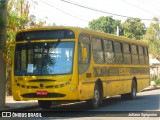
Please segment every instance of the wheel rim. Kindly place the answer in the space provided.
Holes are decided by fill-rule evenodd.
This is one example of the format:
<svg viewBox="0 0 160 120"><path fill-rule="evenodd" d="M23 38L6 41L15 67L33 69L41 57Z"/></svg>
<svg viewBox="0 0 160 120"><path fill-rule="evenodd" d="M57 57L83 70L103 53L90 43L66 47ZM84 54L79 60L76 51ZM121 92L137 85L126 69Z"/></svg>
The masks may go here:
<svg viewBox="0 0 160 120"><path fill-rule="evenodd" d="M95 100L94 98L95 105L98 105L99 101L99 92L100 91L96 90L95 89L94 96Z"/></svg>
<svg viewBox="0 0 160 120"><path fill-rule="evenodd" d="M136 98L136 87L134 85L133 90L132 94L134 98L135 96Z"/></svg>

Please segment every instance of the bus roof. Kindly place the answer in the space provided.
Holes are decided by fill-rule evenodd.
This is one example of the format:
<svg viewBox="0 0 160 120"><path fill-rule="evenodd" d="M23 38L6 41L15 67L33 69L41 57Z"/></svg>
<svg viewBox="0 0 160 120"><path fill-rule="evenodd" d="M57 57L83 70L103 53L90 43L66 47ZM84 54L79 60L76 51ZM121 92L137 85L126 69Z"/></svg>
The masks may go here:
<svg viewBox="0 0 160 120"><path fill-rule="evenodd" d="M62 26L50 26L46 27L41 27L35 28L31 28L20 30L17 34L21 32L33 31L40 30L49 30L60 29L58 30L62 29L71 30L77 34L79 35L80 33L84 33L99 37L101 37L105 39L106 37L106 39L110 39L120 41L118 40L125 42L131 43L144 45L147 46L148 44L139 40L132 39L120 36L118 36L111 34L100 32L91 30L78 27Z"/></svg>

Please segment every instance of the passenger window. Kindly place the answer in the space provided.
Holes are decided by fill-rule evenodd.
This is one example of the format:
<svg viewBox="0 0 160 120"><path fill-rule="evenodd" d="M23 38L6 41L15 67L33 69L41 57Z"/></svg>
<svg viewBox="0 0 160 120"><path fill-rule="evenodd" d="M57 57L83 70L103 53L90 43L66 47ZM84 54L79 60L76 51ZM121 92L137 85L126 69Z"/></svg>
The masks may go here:
<svg viewBox="0 0 160 120"><path fill-rule="evenodd" d="M145 59L145 63L146 65L149 64L149 60L148 53L148 48L146 46L144 49Z"/></svg>
<svg viewBox="0 0 160 120"><path fill-rule="evenodd" d="M93 54L93 56L95 63L104 63L104 55L102 45L102 39L98 38L92 38Z"/></svg>
<svg viewBox="0 0 160 120"><path fill-rule="evenodd" d="M123 63L122 49L122 44L119 42L114 42L114 46L115 58L115 63Z"/></svg>
<svg viewBox="0 0 160 120"><path fill-rule="evenodd" d="M130 49L130 45L126 43L123 43L123 49L124 53L128 53L129 55L131 53Z"/></svg>
<svg viewBox="0 0 160 120"><path fill-rule="evenodd" d="M145 63L144 50L145 49L141 46L138 46L139 56L139 60L140 64L144 65Z"/></svg>
<svg viewBox="0 0 160 120"><path fill-rule="evenodd" d="M113 42L110 40L103 40L104 49L105 63L115 63L114 55L113 48Z"/></svg>
<svg viewBox="0 0 160 120"><path fill-rule="evenodd" d="M132 45L131 47L132 53L133 55L137 55L137 46L136 45Z"/></svg>
<svg viewBox="0 0 160 120"><path fill-rule="evenodd" d="M131 45L131 49L132 57L132 64L139 64L139 60L138 56L137 47L136 45Z"/></svg>
<svg viewBox="0 0 160 120"><path fill-rule="evenodd" d="M122 51L121 47L121 43L119 42L114 42L114 52L117 53L121 53Z"/></svg>
<svg viewBox="0 0 160 120"><path fill-rule="evenodd" d="M101 39L95 38L92 39L93 46L93 50L98 50L96 51L101 50L102 50L102 44Z"/></svg>
<svg viewBox="0 0 160 120"><path fill-rule="evenodd" d="M110 52L114 52L113 51L112 41L107 40L103 40L104 46L104 51Z"/></svg>
<svg viewBox="0 0 160 120"><path fill-rule="evenodd" d="M141 46L138 47L139 55L144 55L144 48Z"/></svg>
<svg viewBox="0 0 160 120"><path fill-rule="evenodd" d="M124 56L123 54L124 58L124 63L127 64L131 64L131 57L130 44L124 43L123 44L123 50Z"/></svg>
<svg viewBox="0 0 160 120"><path fill-rule="evenodd" d="M148 55L148 48L145 47L144 50L145 55Z"/></svg>

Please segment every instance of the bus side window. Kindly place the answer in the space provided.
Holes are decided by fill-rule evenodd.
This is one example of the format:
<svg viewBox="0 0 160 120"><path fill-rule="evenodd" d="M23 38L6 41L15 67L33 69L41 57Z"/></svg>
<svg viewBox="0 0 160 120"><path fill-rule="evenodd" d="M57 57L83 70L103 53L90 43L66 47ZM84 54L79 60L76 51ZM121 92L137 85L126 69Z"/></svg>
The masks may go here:
<svg viewBox="0 0 160 120"><path fill-rule="evenodd" d="M146 47L144 47L145 60L145 64L148 65L149 63L148 50L148 48Z"/></svg>
<svg viewBox="0 0 160 120"><path fill-rule="evenodd" d="M138 53L137 46L135 45L131 45L132 59L132 64L139 64Z"/></svg>
<svg viewBox="0 0 160 120"><path fill-rule="evenodd" d="M119 42L114 42L114 46L115 58L115 63L123 63L122 49L122 44Z"/></svg>
<svg viewBox="0 0 160 120"><path fill-rule="evenodd" d="M144 51L144 47L140 46L138 46L139 56L139 61L141 65L144 65L145 63Z"/></svg>
<svg viewBox="0 0 160 120"><path fill-rule="evenodd" d="M92 44L93 48L92 46L93 52L93 56L95 63L99 63L97 64L101 63L104 63L104 55L102 45L102 40L99 38L92 38Z"/></svg>
<svg viewBox="0 0 160 120"><path fill-rule="evenodd" d="M90 39L89 35L83 34L82 33L79 37L78 48L78 58L79 70L79 74L83 74L88 68L90 63ZM87 53L86 54L86 58L84 62L83 60L83 52L82 54L83 50L82 49L84 48L88 51L86 51ZM82 44L83 44L83 48L82 48Z"/></svg>
<svg viewBox="0 0 160 120"><path fill-rule="evenodd" d="M113 48L113 42L110 40L103 40L104 45L103 43L104 47L104 51L105 59L105 63L115 63L114 55Z"/></svg>
<svg viewBox="0 0 160 120"><path fill-rule="evenodd" d="M124 63L127 64L131 64L131 57L130 44L127 43L123 43L123 49Z"/></svg>

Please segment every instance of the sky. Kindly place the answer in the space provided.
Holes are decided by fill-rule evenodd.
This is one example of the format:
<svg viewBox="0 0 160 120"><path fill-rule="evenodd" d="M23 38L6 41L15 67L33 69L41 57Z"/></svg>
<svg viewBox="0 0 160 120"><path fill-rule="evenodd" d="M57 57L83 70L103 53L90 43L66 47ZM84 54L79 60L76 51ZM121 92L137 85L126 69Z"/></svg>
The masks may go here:
<svg viewBox="0 0 160 120"><path fill-rule="evenodd" d="M117 19L121 20L122 24L128 17L141 18L143 23L144 22L146 26L150 26L149 25L151 21L155 16L160 18L160 1L158 0L36 0L38 4L31 7L31 13L29 14L33 14L36 16L37 20L40 19L46 20L47 24L45 25L51 25L54 23L57 25L70 26L83 27L81 28L88 27L88 22L103 16L112 16L113 19ZM79 5L94 9L99 11L99 12L88 9L74 5L70 4L73 3L79 4ZM70 3L66 3L68 2L72 2Z"/></svg>

